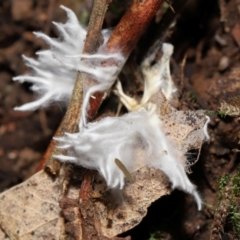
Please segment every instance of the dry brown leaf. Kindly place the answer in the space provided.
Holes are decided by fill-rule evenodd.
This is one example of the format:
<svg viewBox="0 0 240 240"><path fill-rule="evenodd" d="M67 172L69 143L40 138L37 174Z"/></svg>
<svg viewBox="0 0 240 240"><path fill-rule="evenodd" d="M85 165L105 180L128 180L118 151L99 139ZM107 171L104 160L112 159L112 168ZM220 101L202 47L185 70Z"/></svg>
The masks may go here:
<svg viewBox="0 0 240 240"><path fill-rule="evenodd" d="M159 170L143 167L132 174L133 179L133 183L127 183L123 191L117 193L110 192L101 176L96 173L94 177L93 192L92 190L89 206L86 214L79 198L79 188L80 184L69 185L67 197L75 201L74 211L81 212L82 216L76 215L73 222L77 228L73 230L78 232L78 236L82 239L82 219L87 222L93 221L98 236L112 238L132 228L140 223L143 217L147 214L147 210L151 203L155 201L161 197L170 193L170 185L166 176ZM52 179L48 174L43 171L39 172L23 183L5 192L0 195L0 225L4 232L10 239L19 239L23 240L32 239L64 239L69 235L64 233L64 227L66 231L68 227L74 225L64 225L60 212L64 209L59 208L59 199L62 194L62 187L64 178L63 169L61 173L56 179ZM203 111L173 111L172 113L162 116L163 126L170 141L183 153L193 148L200 149L204 139L204 135L202 129L206 121ZM74 178L80 178L79 173ZM68 213L72 213L70 208ZM87 220L90 215L91 219Z"/></svg>
<svg viewBox="0 0 240 240"><path fill-rule="evenodd" d="M184 153L194 147L200 149L205 137L203 130L203 128L207 120L204 111L200 110L196 111L176 111L162 117L163 124L163 128L165 132L166 136L177 144L180 145L179 150Z"/></svg>
<svg viewBox="0 0 240 240"><path fill-rule="evenodd" d="M43 171L40 171L22 184L16 186L5 192L0 195L0 226L10 239L19 239L23 240L34 239L59 239L63 225L63 219L59 216L60 208L58 202L62 189L62 184L63 178L61 174L57 179L52 179L48 174Z"/></svg>
<svg viewBox="0 0 240 240"><path fill-rule="evenodd" d="M82 215L85 222L93 223L96 228L96 234L99 236L103 236L111 238L127 231L140 223L143 217L147 214L147 210L151 203L155 201L161 197L170 193L170 185L167 177L159 170L144 167L133 173L132 172L133 182L126 184L123 192L112 192L108 190L103 178L96 174L94 177L93 190L88 204L80 206ZM186 156L182 155L189 150L194 149L200 150L205 137L202 129L206 122L206 118L203 111L175 111L170 114L162 116L164 128L169 138L181 154L182 160L186 161ZM69 190L68 197L71 199L77 199L79 194L78 188L69 185Z"/></svg>
<svg viewBox="0 0 240 240"><path fill-rule="evenodd" d="M134 180L132 183L127 183L125 187L123 192L113 193L115 194L110 194L107 191L106 194L102 195L100 199L95 199L93 204L94 206L94 217L96 222L95 226L99 226L97 230L99 234L107 237L111 238L125 232L130 229L139 224L143 218L147 214L147 210L151 203L155 201L161 197L170 193L170 188L169 182L166 176L159 170L151 168L143 167L133 174L132 176ZM94 189L100 192L106 187L104 183L100 184L96 183ZM118 205L116 202L118 198ZM100 200L104 198L104 201Z"/></svg>

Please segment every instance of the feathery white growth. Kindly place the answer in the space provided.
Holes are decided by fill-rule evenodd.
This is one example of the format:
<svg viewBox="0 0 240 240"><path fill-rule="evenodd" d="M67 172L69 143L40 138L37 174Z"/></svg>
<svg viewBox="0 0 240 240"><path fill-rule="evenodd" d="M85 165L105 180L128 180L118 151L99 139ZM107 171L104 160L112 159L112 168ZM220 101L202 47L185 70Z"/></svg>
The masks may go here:
<svg viewBox="0 0 240 240"><path fill-rule="evenodd" d="M30 110L34 110L43 106L48 106L51 102L60 101L68 103L73 88L77 73L77 69L72 67L66 67L64 63L65 61L64 55L75 54L78 52L82 53L83 43L86 36L86 31L79 23L74 13L69 9L62 6L60 7L66 11L69 20L64 24L58 23L54 23L59 32L61 39L53 39L42 33L33 33L38 37L43 39L48 43L51 48L50 50L41 51L36 53L38 55L38 59L36 60L23 56L26 65L32 69L33 73L13 78L13 80L17 80L24 83L25 81L33 83L32 90L38 94L40 98L34 102L25 104L20 107L16 107L15 110L19 110L23 111ZM77 65L76 59L73 59L75 65Z"/></svg>
<svg viewBox="0 0 240 240"><path fill-rule="evenodd" d="M68 19L65 24L53 22L59 33L60 37L56 39L51 38L43 33L33 33L38 37L43 39L50 46L50 50L48 50L37 52L38 59L36 60L23 56L26 65L32 69L32 73L25 75L16 77L12 80L17 80L21 82L27 81L33 83L32 90L37 93L40 97L39 99L31 103L25 104L20 107L16 107L15 110L34 110L40 107L49 105L51 102L62 101L68 103L75 81L78 71L89 73L92 75L95 81L95 85L89 88L88 83L83 81L83 98L82 116L83 124L86 125L86 115L88 102L91 95L98 91L105 91L113 84L120 69L125 60L120 53L111 54L101 53L104 46L101 46L96 54L88 55L82 54L84 43L86 36L86 31L80 24L74 13L69 9L63 6L60 7L66 11ZM109 66L105 67L100 64L105 60L113 58L118 66ZM105 44L109 36L109 30L103 30L104 44Z"/></svg>
<svg viewBox="0 0 240 240"><path fill-rule="evenodd" d="M123 116L119 117L108 117L104 118L97 123L89 124L87 128L82 132L73 134L68 134L61 138L56 139L65 146L71 146L68 150L70 156L58 155L54 157L63 162L70 162L85 167L85 168L98 170L105 179L108 186L112 188L118 188L122 189L124 186L124 174L115 163L116 158L121 160L130 173L135 171L142 166L154 167L162 170L169 178L172 183L172 188L178 188L193 195L198 205L198 208L201 209L201 199L198 194L194 185L189 180L185 171L185 164L180 161L177 150L171 145L171 141L166 137L161 126L161 121L153 109L150 111L134 111Z"/></svg>
<svg viewBox="0 0 240 240"><path fill-rule="evenodd" d="M204 125L203 130L206 140L207 142L210 138L210 137L207 130L208 125L210 121L210 117L206 115L206 118L207 120Z"/></svg>
<svg viewBox="0 0 240 240"><path fill-rule="evenodd" d="M117 166L115 159L119 159L130 173L131 173L144 166L153 167L160 169L167 175L172 184L172 188L178 188L193 195L197 203L199 211L201 209L202 201L195 187L188 178L185 170L187 167L187 161L185 156L185 152L181 152L171 138L166 136L163 127L163 122L157 114L155 104L149 102L153 95L161 88L169 98L176 93L176 89L171 80L169 69L169 61L172 50L171 45L164 45L163 59L160 60L161 64L156 63L152 70L155 72L155 77L151 75L153 79L150 78L150 69L145 71L145 86L143 98L140 102L124 94L120 81L117 83L115 93L130 112L120 117L107 117L95 123L89 123L86 128L83 128L81 132L73 134L66 134L62 137L56 139L60 143L59 148L67 149L69 156L61 155L53 156L63 162L70 162L82 166L86 168L98 170L105 179L108 186L112 188L124 188L124 172ZM207 127L209 121L208 117L202 130L206 138L208 138ZM164 51L167 49L171 51Z"/></svg>
<svg viewBox="0 0 240 240"><path fill-rule="evenodd" d="M114 93L118 96L121 103L126 107L128 111L138 110L141 106L135 99L128 96L123 92L122 86L120 81L117 81L116 88L114 91Z"/></svg>
<svg viewBox="0 0 240 240"><path fill-rule="evenodd" d="M177 89L173 82L171 78L170 71L170 59L172 55L173 51L173 45L168 43L163 43L162 46L162 51L163 55L160 60L155 65L151 66L151 64L155 57L156 53L151 54L150 56L143 61L142 66L142 70L144 77L145 82L144 87L145 90L144 93L141 103L144 104L149 101L151 96L152 96L161 88L162 91L166 98L170 101L170 100L178 95Z"/></svg>
<svg viewBox="0 0 240 240"><path fill-rule="evenodd" d="M21 82L25 82L25 81L33 83L32 90L37 93L40 97L39 99L33 102L25 104L20 107L14 107L15 110L25 111L30 110L34 110L41 107L49 105L52 101L59 101L68 102L73 88L74 80L76 77L77 72L69 70L65 68L54 58L49 50L45 50L47 51L38 52L39 57L37 61L23 56L23 58L26 63L26 65L32 68L32 74L20 76L13 78L13 80L17 80ZM49 68L50 64L52 66L54 64L55 68Z"/></svg>

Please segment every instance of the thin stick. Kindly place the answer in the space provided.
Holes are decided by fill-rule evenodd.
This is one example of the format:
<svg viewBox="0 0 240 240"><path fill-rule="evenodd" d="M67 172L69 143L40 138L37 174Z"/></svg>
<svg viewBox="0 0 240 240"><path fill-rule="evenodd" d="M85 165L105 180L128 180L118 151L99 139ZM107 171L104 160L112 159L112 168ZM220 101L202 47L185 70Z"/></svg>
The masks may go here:
<svg viewBox="0 0 240 240"><path fill-rule="evenodd" d="M78 131L78 125L80 116L82 101L82 82L81 77L90 77L90 75L86 74L79 73L76 80L71 99L69 104L68 109L59 127L54 136L62 136L66 132L73 133ZM92 11L89 24L89 29L86 38L83 52L86 54L96 52L99 46L102 42L102 38L101 33L102 26L105 15L110 2L109 0L95 0ZM55 146L55 142L52 140L42 160L38 169L39 170L43 169L46 164L46 169L54 175L58 173L60 169L61 163L53 158L52 155L58 154L58 150Z"/></svg>
<svg viewBox="0 0 240 240"><path fill-rule="evenodd" d="M109 39L104 50L107 53L113 53L120 52L127 57L128 57L131 52L135 46L151 20L152 19L162 3L165 1L163 0L144 0L140 1L138 0L134 0L132 4L119 23L114 30ZM93 119L99 108L102 102L103 97L105 93L95 93L94 96L96 98L90 98L89 105L90 103L90 108L88 112L89 120Z"/></svg>

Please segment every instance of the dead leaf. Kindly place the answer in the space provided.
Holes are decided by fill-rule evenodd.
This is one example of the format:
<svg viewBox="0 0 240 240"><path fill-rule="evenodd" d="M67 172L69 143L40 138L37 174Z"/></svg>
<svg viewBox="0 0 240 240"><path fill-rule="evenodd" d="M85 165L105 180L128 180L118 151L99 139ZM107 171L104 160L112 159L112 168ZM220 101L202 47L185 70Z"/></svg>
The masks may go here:
<svg viewBox="0 0 240 240"><path fill-rule="evenodd" d="M22 184L16 186L5 192L0 195L0 226L10 239L19 239L23 240L34 239L59 239L63 225L63 218L59 217L60 208L58 202L58 200L61 194L63 177L60 175L57 179L52 179L48 174L43 171L40 171Z"/></svg>
<svg viewBox="0 0 240 240"><path fill-rule="evenodd" d="M151 168L144 167L132 174L134 180L133 183L127 183L123 191L119 193L118 198L122 199L120 204L114 206L114 200L111 194L106 194L101 197L105 201L95 201L93 210L95 221L95 226L100 226L97 230L99 234L110 238L125 232L130 229L139 224L143 218L147 213L147 208L155 201L161 197L170 193L170 185L168 179L162 171ZM200 150L205 137L202 129L207 120L203 111L173 111L172 113L162 116L163 124L163 128L166 134L179 151L179 156L180 160L187 162L187 157L183 154L192 149ZM103 185L97 183L93 186L100 192L104 192L104 188L107 189L104 182L102 179ZM195 158L195 161L198 160L199 152Z"/></svg>
<svg viewBox="0 0 240 240"><path fill-rule="evenodd" d="M165 134L179 152L178 156L180 160L190 165L194 164L198 160L203 142L204 142L206 137L203 131L204 126L207 120L204 111L199 110L197 111L175 111L169 114L162 117L163 125L163 129L165 130ZM191 152L193 149L196 153Z"/></svg>

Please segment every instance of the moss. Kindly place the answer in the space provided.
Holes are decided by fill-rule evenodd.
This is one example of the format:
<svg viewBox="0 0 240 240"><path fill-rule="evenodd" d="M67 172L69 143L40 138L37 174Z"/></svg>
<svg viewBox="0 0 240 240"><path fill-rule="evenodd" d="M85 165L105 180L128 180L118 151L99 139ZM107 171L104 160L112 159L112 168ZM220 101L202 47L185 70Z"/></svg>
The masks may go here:
<svg viewBox="0 0 240 240"><path fill-rule="evenodd" d="M238 236L239 239L240 237L240 217L239 206L236 202L232 202L231 206L230 207L230 212L229 214L230 220L233 226L234 230L235 231L237 236Z"/></svg>
<svg viewBox="0 0 240 240"><path fill-rule="evenodd" d="M231 179L229 174L227 174L221 178L219 182L218 192L217 192L219 200L220 198L221 200L223 193L224 187L227 186L228 182L229 184L230 179Z"/></svg>
<svg viewBox="0 0 240 240"><path fill-rule="evenodd" d="M148 240L155 240L160 239L161 235L161 231L157 231L155 232L150 234L150 236Z"/></svg>
<svg viewBox="0 0 240 240"><path fill-rule="evenodd" d="M239 197L240 195L240 168L239 166L237 174L234 176L232 181L233 183L233 193L235 197Z"/></svg>
<svg viewBox="0 0 240 240"><path fill-rule="evenodd" d="M223 235L223 228L224 230L227 223L231 224L232 228L230 232L228 231L232 236L232 237L236 237L236 239L240 239L240 183L240 168L239 166L238 171L235 175L232 175L232 176L228 174L222 177L219 182L218 192L217 193L219 200L215 215L212 229L214 233L215 229L219 235Z"/></svg>

